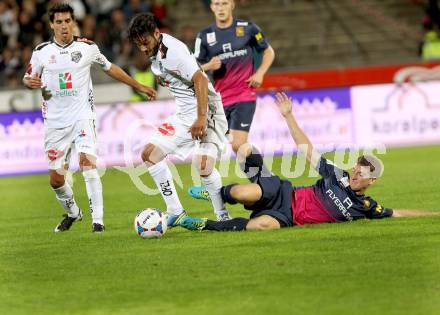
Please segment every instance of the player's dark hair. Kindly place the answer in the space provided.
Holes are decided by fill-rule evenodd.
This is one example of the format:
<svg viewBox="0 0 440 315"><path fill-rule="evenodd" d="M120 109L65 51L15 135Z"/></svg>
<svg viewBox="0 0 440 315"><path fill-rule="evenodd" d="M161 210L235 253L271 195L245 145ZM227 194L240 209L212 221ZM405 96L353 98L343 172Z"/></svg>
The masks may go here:
<svg viewBox="0 0 440 315"><path fill-rule="evenodd" d="M362 166L366 166L370 168L371 175L373 178L377 178L381 176L383 172L383 165L381 161L376 157L369 155L363 155L358 158L357 163Z"/></svg>
<svg viewBox="0 0 440 315"><path fill-rule="evenodd" d="M130 41L134 41L146 35L153 35L157 27L157 23L155 18L153 14L149 13L140 13L135 16L130 22L128 29L128 37Z"/></svg>
<svg viewBox="0 0 440 315"><path fill-rule="evenodd" d="M50 8L49 13L49 19L53 24L55 14L58 13L62 13L69 12L73 20L75 20L74 11L72 7L69 4L65 3L58 3L60 4L56 4Z"/></svg>

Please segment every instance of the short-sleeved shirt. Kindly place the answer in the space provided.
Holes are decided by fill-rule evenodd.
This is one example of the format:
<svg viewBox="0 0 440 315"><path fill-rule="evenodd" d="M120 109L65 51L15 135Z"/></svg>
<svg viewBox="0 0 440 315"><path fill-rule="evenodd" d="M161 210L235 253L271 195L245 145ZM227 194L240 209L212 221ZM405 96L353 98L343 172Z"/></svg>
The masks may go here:
<svg viewBox="0 0 440 315"><path fill-rule="evenodd" d="M313 191L318 201L318 205L321 204L331 217L338 221L350 221L362 218L375 219L392 216L394 210L383 207L371 197L363 195L358 195L351 188L349 184L349 173L337 167L330 161L321 157L317 170L322 177L313 186Z"/></svg>
<svg viewBox="0 0 440 315"><path fill-rule="evenodd" d="M229 28L219 28L214 24L201 31L197 36L195 46L195 55L198 61L202 64L209 62L213 57L218 56L221 60L222 64L221 68L211 73L215 88L221 95L224 106L228 106L239 102L256 101L256 88L250 87L246 81L254 72L254 65L253 50L260 52L266 49L269 45L265 36L257 25L251 22L235 19Z"/></svg>
<svg viewBox="0 0 440 315"><path fill-rule="evenodd" d="M193 75L201 69L193 54L189 50L185 44L179 40L167 34L162 34L158 51L156 55L151 58L151 69L157 78L159 84L167 88L175 98L177 109L176 115L184 121L192 123L197 116L197 100L194 85L192 79ZM213 114L216 112L215 105L221 103L220 95L215 90L210 81L208 84L208 113Z"/></svg>
<svg viewBox="0 0 440 315"><path fill-rule="evenodd" d="M46 128L63 128L72 125L78 120L91 119L96 119L92 82L90 72L90 68L92 64L96 64L107 72L111 67L111 63L101 54L97 45L86 39L75 37L69 45L62 46L55 42L54 40L40 44L34 50L26 72L25 76L33 76L37 74L41 77L43 86L53 95L48 99L43 100L42 107L42 111Z"/></svg>

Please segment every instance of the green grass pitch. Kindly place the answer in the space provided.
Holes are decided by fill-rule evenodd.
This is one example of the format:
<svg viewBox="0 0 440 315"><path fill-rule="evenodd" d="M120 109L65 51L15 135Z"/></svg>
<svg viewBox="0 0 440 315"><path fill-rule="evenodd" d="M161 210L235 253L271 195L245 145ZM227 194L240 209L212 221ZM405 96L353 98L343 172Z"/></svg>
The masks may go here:
<svg viewBox="0 0 440 315"><path fill-rule="evenodd" d="M0 178L0 314L107 314L388 314L440 314L440 217L399 218L338 224L325 224L267 232L237 232L233 233L191 232L177 228L169 231L162 239L144 240L135 235L132 221L137 211L145 207L165 208L160 196L146 196L136 189L127 175L111 169L103 176L106 232L100 235L91 234L91 220L88 214L68 232L56 234L52 230L60 219L62 212L49 188L47 175ZM385 165L385 176L368 192L385 206L396 208L412 208L440 212L440 146L393 149L381 157ZM188 198L184 192L191 183L187 181L184 189L179 191L182 202L191 214L212 217L210 204ZM84 209L88 209L82 176L76 174L75 190L77 202ZM190 169L188 165L178 165L182 178L188 178ZM233 216L247 216L246 211L235 205L232 210ZM311 184L315 179L294 179L296 185ZM232 176L223 180L228 183L238 180ZM144 175L143 180L152 185L151 177ZM275 170L279 169L279 159L275 159Z"/></svg>

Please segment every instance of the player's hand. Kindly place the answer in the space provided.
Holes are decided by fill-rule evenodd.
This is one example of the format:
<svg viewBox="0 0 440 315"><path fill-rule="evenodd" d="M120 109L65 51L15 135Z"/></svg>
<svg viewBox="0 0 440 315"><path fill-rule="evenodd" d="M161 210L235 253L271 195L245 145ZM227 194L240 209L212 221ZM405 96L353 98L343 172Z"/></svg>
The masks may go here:
<svg viewBox="0 0 440 315"><path fill-rule="evenodd" d="M36 73L34 76L25 77L23 81L26 86L31 89L38 89L42 87L42 81L39 75L39 74Z"/></svg>
<svg viewBox="0 0 440 315"><path fill-rule="evenodd" d="M191 132L192 138L195 140L201 140L205 137L206 133L207 123L206 117L200 117L196 119L196 120L193 124L188 132Z"/></svg>
<svg viewBox="0 0 440 315"><path fill-rule="evenodd" d="M222 63L220 58L216 56L217 57L213 57L209 62L209 66L210 70L217 70L221 68Z"/></svg>
<svg viewBox="0 0 440 315"><path fill-rule="evenodd" d="M292 98L287 96L284 92L281 92L276 94L276 103L281 114L285 117L290 114L291 114L292 110L292 104L293 106L292 99Z"/></svg>
<svg viewBox="0 0 440 315"><path fill-rule="evenodd" d="M253 87L257 88L260 87L263 81L264 75L261 74L257 72L250 77L245 81L247 82L249 87Z"/></svg>
<svg viewBox="0 0 440 315"><path fill-rule="evenodd" d="M147 95L149 100L155 100L157 96L157 92L153 88L140 84L139 85L136 89L139 92Z"/></svg>

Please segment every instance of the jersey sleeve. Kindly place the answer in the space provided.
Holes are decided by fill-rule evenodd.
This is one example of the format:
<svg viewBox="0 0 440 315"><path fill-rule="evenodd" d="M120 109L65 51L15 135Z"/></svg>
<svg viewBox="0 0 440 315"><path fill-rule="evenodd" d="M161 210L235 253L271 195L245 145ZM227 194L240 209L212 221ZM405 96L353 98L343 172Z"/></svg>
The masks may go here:
<svg viewBox="0 0 440 315"><path fill-rule="evenodd" d="M34 74L38 74L41 78L41 76L43 69L43 65L40 60L39 56L40 52L36 50L32 53L31 59L27 67L24 77L32 77L36 75Z"/></svg>
<svg viewBox="0 0 440 315"><path fill-rule="evenodd" d="M341 177L343 176L344 171L336 166L332 161L328 160L321 156L321 158L318 164L316 169L320 175L324 178L327 178L332 176Z"/></svg>
<svg viewBox="0 0 440 315"><path fill-rule="evenodd" d="M368 212L367 217L371 219L379 219L387 217L391 217L393 214L393 210L389 208L385 208L383 207L375 201L370 198L370 202L371 204Z"/></svg>
<svg viewBox="0 0 440 315"><path fill-rule="evenodd" d="M258 51L262 51L269 47L269 43L267 41L266 37L261 30L256 24L252 23L250 23L250 28L251 38L250 45Z"/></svg>
<svg viewBox="0 0 440 315"><path fill-rule="evenodd" d="M202 33L198 33L198 34L195 41L194 55L198 62L202 64L204 64L208 62L209 60L208 51L205 44L204 43L202 38L203 34Z"/></svg>
<svg viewBox="0 0 440 315"><path fill-rule="evenodd" d="M92 64L95 64L99 66L105 71L111 70L110 69L112 64L100 51L97 45L93 44L95 45L92 45L93 52L92 53Z"/></svg>
<svg viewBox="0 0 440 315"><path fill-rule="evenodd" d="M190 53L190 52L186 46L179 49L178 53L173 57L177 59L175 59L176 69L169 69L175 71L183 78L191 82L193 76L200 68L194 55Z"/></svg>

